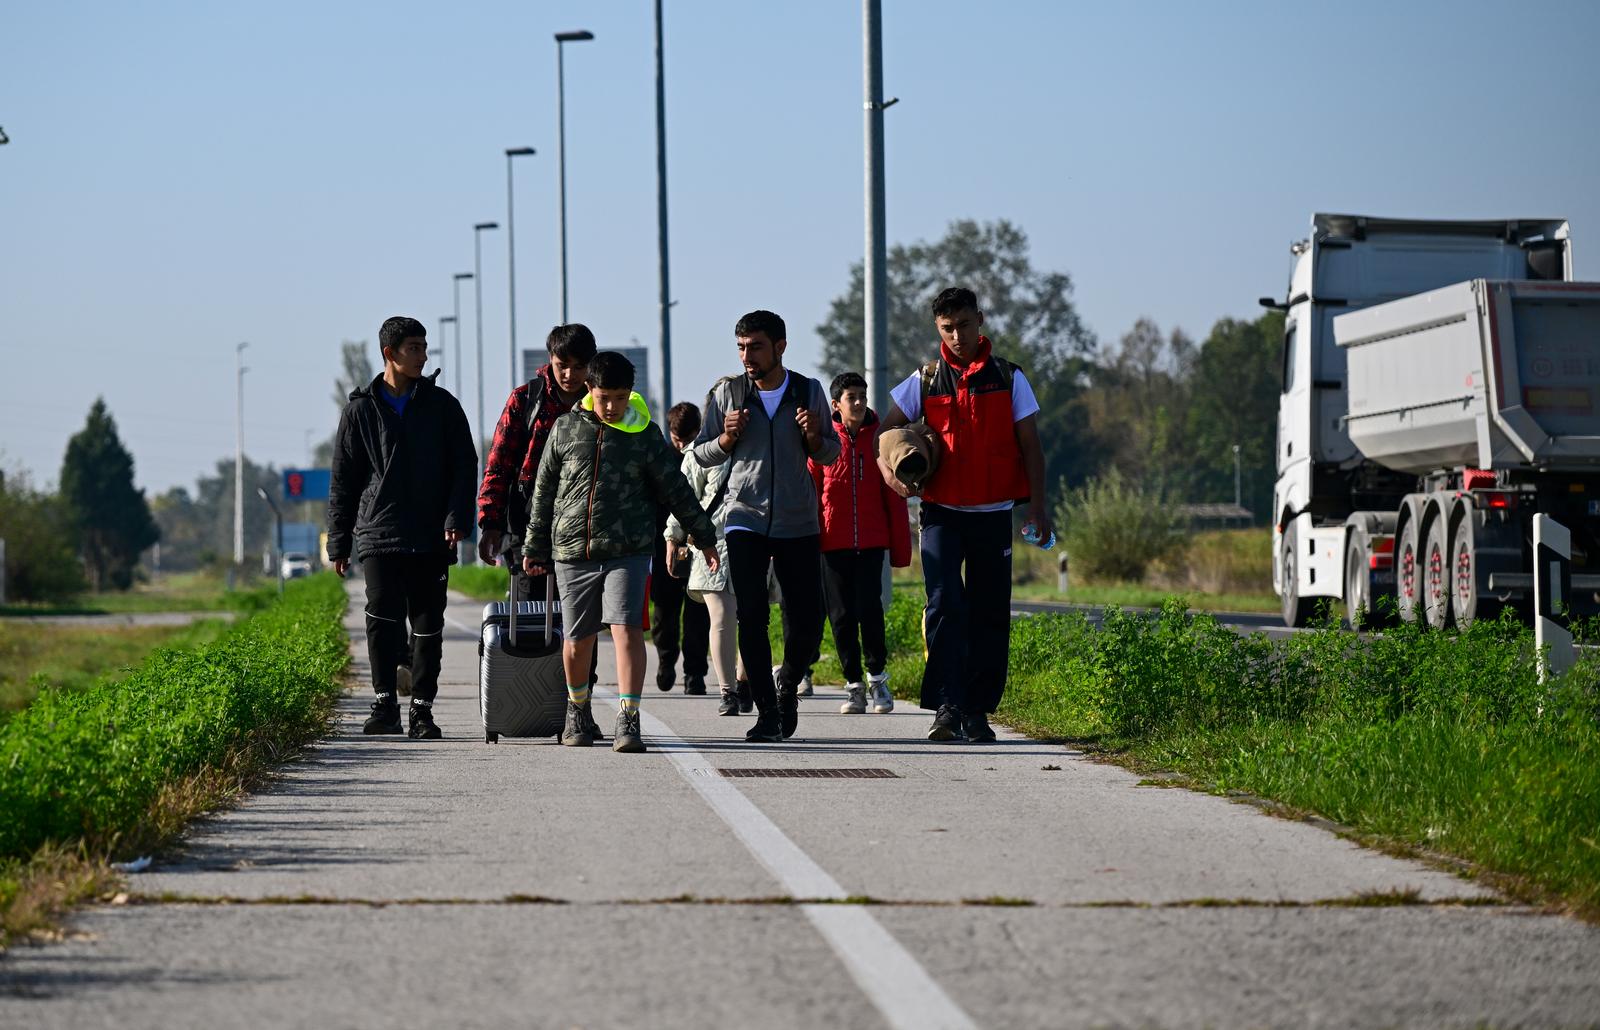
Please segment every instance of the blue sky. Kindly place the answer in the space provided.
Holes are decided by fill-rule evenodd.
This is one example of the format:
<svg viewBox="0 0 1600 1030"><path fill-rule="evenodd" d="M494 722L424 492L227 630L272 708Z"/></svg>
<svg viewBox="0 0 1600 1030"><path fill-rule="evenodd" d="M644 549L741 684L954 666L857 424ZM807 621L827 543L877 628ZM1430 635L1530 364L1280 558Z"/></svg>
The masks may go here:
<svg viewBox="0 0 1600 1030"><path fill-rule="evenodd" d="M505 146L536 146L517 166L518 342L536 346L556 319L555 30L590 28L598 39L567 48L570 310L607 344L656 343L655 156L651 4L646 0L593 3L61 3L8 4L0 30L0 226L0 463L54 481L66 440L97 395L105 395L151 492L186 483L233 450L233 344L247 340L246 449L254 460L298 465L337 419L330 396L341 339L373 341L385 315L409 312L433 329L451 307L450 273L472 269L472 222L505 219ZM1072 274L1080 312L1103 341L1114 341L1141 315L1201 337L1219 316L1254 317L1256 296L1283 290L1290 241L1303 236L1313 210L1438 217L1562 216L1572 219L1578 277L1600 280L1600 238L1599 5L1590 3L990 3L884 0L885 88L902 102L887 113L888 231L894 242L937 237L952 218L1011 218L1029 233L1035 265ZM789 320L792 365L811 371L820 349L814 330L863 249L860 4L838 0L785 4L666 0L676 393L692 399L735 362L730 327L743 310L768 306ZM506 237L484 235L485 423L493 422L508 387ZM471 317L464 319L468 412L474 399Z"/></svg>

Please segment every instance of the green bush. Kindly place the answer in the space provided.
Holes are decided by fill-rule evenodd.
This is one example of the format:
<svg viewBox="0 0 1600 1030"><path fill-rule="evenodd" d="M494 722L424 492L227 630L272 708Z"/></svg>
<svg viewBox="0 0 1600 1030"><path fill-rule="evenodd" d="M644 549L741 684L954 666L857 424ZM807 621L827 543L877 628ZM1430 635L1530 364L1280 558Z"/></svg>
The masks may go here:
<svg viewBox="0 0 1600 1030"><path fill-rule="evenodd" d="M47 842L83 841L101 847L137 825L164 786L223 759L247 738L266 732L281 742L304 740L318 730L326 702L338 693L338 675L348 658L340 617L346 600L342 582L329 574L290 583L282 600L240 624L215 643L197 651L160 650L125 678L74 691L46 690L0 729L0 857L25 857Z"/></svg>
<svg viewBox="0 0 1600 1030"><path fill-rule="evenodd" d="M67 513L59 497L34 490L25 473L0 474L0 539L5 540L5 598L8 603L27 602L63 602L87 589L82 564L74 553L74 541Z"/></svg>
<svg viewBox="0 0 1600 1030"><path fill-rule="evenodd" d="M1160 490L1147 490L1128 482L1115 470L1065 495L1056 513L1058 529L1077 574L1091 580L1140 582L1152 562L1174 559L1184 552L1186 538L1181 520Z"/></svg>

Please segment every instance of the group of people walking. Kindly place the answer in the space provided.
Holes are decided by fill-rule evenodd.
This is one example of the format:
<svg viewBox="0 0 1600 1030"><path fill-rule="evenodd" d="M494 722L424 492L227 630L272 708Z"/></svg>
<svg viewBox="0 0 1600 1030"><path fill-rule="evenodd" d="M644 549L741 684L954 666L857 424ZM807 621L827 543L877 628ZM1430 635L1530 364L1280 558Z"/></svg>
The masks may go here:
<svg viewBox="0 0 1600 1030"><path fill-rule="evenodd" d="M328 516L328 558L342 575L354 553L365 569L367 634L375 697L365 733L402 732L396 677L401 665L411 671L410 737L435 740L441 733L431 714L440 668L447 568L476 520L480 559L514 565L512 600L543 598L551 574L561 598L568 707L561 743L581 747L605 738L592 713L598 634L608 626L615 645L619 702L612 742L616 751L644 751L638 712L645 675L644 607L653 600L658 688L671 689L682 654L685 693L704 694L708 672L719 681L722 716L755 710L746 741L779 742L793 735L828 618L847 684L844 713L891 711L882 592L885 565L911 564L907 498L919 495L926 654L920 704L935 713L928 737L937 741L995 739L988 722L1005 686L1009 637L1013 506L1021 502L1042 536L1051 532L1033 392L1023 371L993 352L974 293L960 287L944 290L931 303L940 352L893 388L887 414L868 408L866 379L854 371L836 376L828 387L784 365L787 335L783 318L762 309L739 318L733 330L742 371L713 383L702 408L682 402L668 410L664 434L635 387L635 369L621 353L601 351L583 324L558 325L548 336L549 362L506 400L480 480L466 417L456 399L424 373L426 329L413 318L390 318L380 331L384 373L349 397L336 435ZM768 630L774 590L783 609L783 653L775 665ZM912 446L882 446L885 434L910 428Z"/></svg>

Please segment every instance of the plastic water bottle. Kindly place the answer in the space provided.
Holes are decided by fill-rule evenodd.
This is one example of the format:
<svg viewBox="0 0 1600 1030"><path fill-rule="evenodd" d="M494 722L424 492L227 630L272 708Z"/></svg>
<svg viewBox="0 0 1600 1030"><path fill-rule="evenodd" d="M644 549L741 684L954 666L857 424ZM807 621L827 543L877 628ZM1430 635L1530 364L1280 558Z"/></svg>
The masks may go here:
<svg viewBox="0 0 1600 1030"><path fill-rule="evenodd" d="M1021 534L1025 542L1035 545L1046 551L1052 550L1056 543L1056 537L1053 530L1047 539L1042 540L1036 523L1030 520L1023 525Z"/></svg>

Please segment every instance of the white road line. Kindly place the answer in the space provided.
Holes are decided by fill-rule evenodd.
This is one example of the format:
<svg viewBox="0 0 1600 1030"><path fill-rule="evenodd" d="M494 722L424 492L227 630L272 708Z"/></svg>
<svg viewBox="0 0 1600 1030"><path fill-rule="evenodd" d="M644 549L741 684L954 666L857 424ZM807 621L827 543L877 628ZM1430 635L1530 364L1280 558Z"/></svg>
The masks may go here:
<svg viewBox="0 0 1600 1030"><path fill-rule="evenodd" d="M862 905L814 904L799 907L837 954L850 975L891 1027L901 1030L976 1030L976 1025L915 959ZM783 833L774 822L730 782L719 775L707 756L696 750L648 711L641 711L644 732L670 748L662 749L677 770L793 897L841 900L849 896L835 879Z"/></svg>

